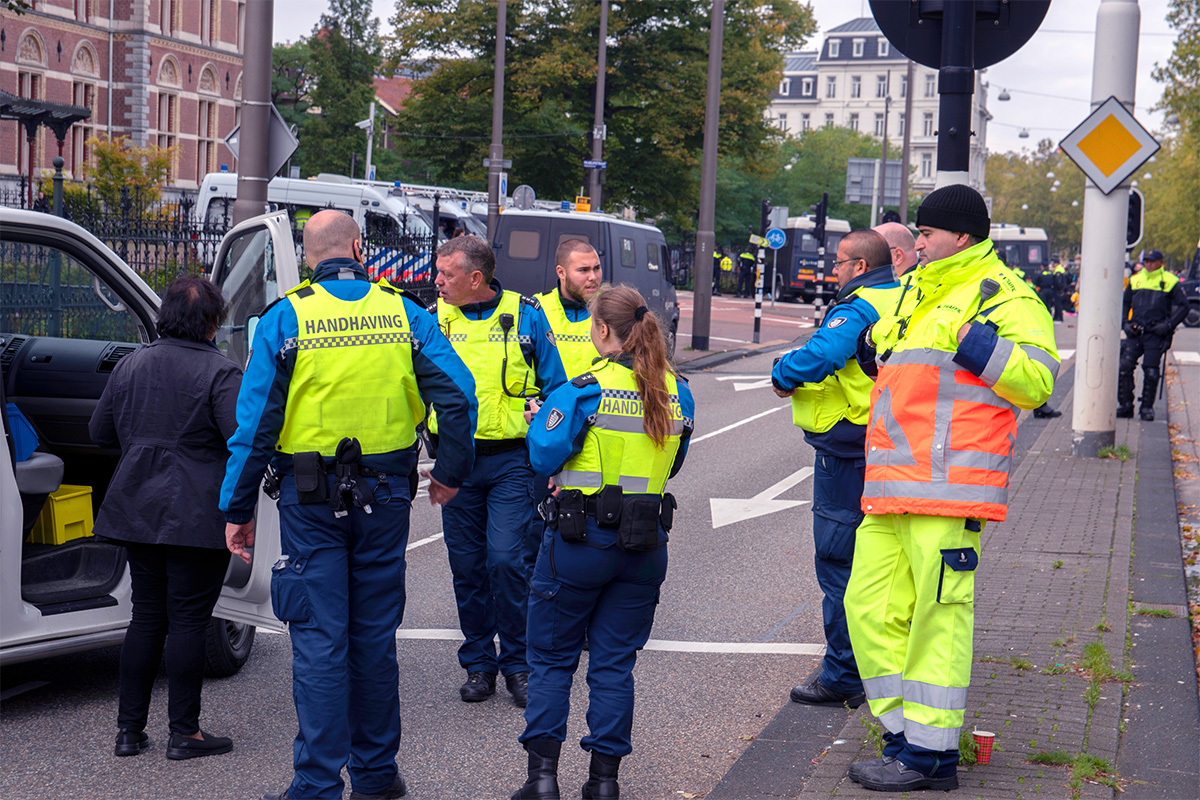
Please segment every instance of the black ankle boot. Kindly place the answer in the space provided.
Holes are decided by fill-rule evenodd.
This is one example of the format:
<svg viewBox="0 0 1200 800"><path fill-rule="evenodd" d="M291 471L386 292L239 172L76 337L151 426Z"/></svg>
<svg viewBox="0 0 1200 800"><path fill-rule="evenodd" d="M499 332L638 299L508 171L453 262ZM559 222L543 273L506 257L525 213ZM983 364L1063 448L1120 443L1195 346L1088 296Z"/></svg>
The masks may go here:
<svg viewBox="0 0 1200 800"><path fill-rule="evenodd" d="M621 758L605 755L592 751L589 772L589 780L582 786L582 799L587 800L618 800L620 793L617 777Z"/></svg>
<svg viewBox="0 0 1200 800"><path fill-rule="evenodd" d="M549 739L533 739L528 741L524 745L528 753L528 775L526 783L511 796L511 800L561 800L557 778L557 768L561 746L561 742Z"/></svg>

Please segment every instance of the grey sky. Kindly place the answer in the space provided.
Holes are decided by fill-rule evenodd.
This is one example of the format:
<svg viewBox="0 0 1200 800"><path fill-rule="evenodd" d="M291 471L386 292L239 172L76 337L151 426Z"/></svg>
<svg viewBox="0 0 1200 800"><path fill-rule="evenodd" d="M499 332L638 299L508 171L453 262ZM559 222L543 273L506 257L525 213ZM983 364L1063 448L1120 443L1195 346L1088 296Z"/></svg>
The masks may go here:
<svg viewBox="0 0 1200 800"><path fill-rule="evenodd" d="M988 129L988 147L992 153L1031 148L1043 137L1059 141L1088 114L1091 88L1093 33L1100 0L1053 0L1045 21L1033 39L1008 60L988 70L983 79L989 84L989 109L994 118ZM1165 21L1168 0L1141 0L1141 27L1136 94L1137 118L1151 131L1162 127L1162 113L1148 111L1161 97L1161 86L1150 77L1154 64L1167 61L1175 38L1172 34ZM274 30L276 42L293 41L310 33L321 13L329 6L326 0L277 0ZM815 47L823 32L854 17L869 15L867 0L810 0L821 30L809 46ZM385 34L389 28L386 19L394 13L394 0L374 0L375 15L379 17ZM997 100L1001 88L1006 88L1013 99L1004 103ZM1030 138L1018 138L1021 128L1029 129Z"/></svg>

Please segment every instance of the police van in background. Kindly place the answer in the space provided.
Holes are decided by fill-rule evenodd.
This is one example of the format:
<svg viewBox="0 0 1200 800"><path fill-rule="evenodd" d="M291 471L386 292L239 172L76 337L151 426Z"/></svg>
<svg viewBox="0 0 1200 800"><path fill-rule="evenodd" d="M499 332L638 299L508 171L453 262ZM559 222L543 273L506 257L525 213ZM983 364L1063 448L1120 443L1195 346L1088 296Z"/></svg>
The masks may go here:
<svg viewBox="0 0 1200 800"><path fill-rule="evenodd" d="M1048 238L1045 229L1001 223L993 223L989 232L996 251L1010 269L1021 269L1028 279L1032 279L1049 266Z"/></svg>
<svg viewBox="0 0 1200 800"><path fill-rule="evenodd" d="M603 281L613 284L628 284L637 289L647 301L648 308L657 314L664 324L669 357L674 352L680 316L665 237L657 227L623 219L606 213L509 207L501 214L493 246L496 256L496 276L505 288L531 297L557 287L555 254L560 243L568 239L584 239L596 249L601 261Z"/></svg>
<svg viewBox="0 0 1200 800"><path fill-rule="evenodd" d="M1184 320L1184 325L1188 327L1200 327L1200 241L1198 241L1196 251L1183 275L1180 280L1180 285L1188 299L1189 305L1189 311Z"/></svg>
<svg viewBox="0 0 1200 800"><path fill-rule="evenodd" d="M316 212L328 208L335 208L353 216L363 232L369 246L365 248L366 266L372 279L385 278L400 283L432 280L432 256L434 229L430 218L401 194L376 185L367 185L344 176L324 173L310 179L273 178L268 185L268 205L274 209L287 209L295 231L302 230L304 222ZM225 172L208 173L202 182L195 210L196 221L207 227L226 225L237 194L237 174Z"/></svg>
<svg viewBox="0 0 1200 800"><path fill-rule="evenodd" d="M799 299L805 303L811 303L818 296L818 241L812 234L816 221L807 214L799 217L789 217L785 228L786 242L773 257L768 253L764 260L764 291L771 291L775 299L792 301ZM826 304L834 299L838 290L838 283L832 267L841 240L851 229L848 221L830 218L826 222L826 246L823 288L820 293ZM776 265L772 271L772 260Z"/></svg>

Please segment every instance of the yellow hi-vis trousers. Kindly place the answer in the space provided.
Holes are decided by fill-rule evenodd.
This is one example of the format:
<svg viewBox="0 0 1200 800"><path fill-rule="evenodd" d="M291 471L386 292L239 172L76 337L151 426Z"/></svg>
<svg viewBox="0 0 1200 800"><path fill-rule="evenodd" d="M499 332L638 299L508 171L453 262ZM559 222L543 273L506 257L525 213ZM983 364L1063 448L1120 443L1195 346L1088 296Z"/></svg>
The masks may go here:
<svg viewBox="0 0 1200 800"><path fill-rule="evenodd" d="M983 522L977 520L906 514L867 515L857 530L852 571L844 599L851 642L870 709L889 732L904 733L908 744L934 751L957 750L965 710L972 663L974 615L973 596Z"/></svg>

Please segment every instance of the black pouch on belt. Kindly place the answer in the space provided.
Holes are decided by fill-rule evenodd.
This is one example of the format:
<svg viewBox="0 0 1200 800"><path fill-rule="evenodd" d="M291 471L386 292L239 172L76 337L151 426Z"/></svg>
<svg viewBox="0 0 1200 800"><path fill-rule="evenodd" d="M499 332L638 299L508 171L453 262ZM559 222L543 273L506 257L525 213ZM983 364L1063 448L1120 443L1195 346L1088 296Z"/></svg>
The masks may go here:
<svg viewBox="0 0 1200 800"><path fill-rule="evenodd" d="M673 526L673 521L674 511L677 507L677 502L672 493L664 493L662 498L659 518L662 525L665 530L670 531Z"/></svg>
<svg viewBox="0 0 1200 800"><path fill-rule="evenodd" d="M595 497L595 516L598 526L606 528L617 528L621 522L623 510L623 491L621 485L605 485Z"/></svg>
<svg viewBox="0 0 1200 800"><path fill-rule="evenodd" d="M560 492L557 501L557 518L556 523L550 523L558 531L564 542L578 543L586 541L587 537L586 517L583 498L579 490L567 490Z"/></svg>
<svg viewBox="0 0 1200 800"><path fill-rule="evenodd" d="M623 505L619 529L619 542L622 549L632 552L648 552L658 548L658 532L662 502L662 498L655 495L625 497Z"/></svg>
<svg viewBox="0 0 1200 800"><path fill-rule="evenodd" d="M315 451L294 454L293 459L295 481L299 503L306 504L325 503L328 499L328 487L326 479L326 469L320 453Z"/></svg>

